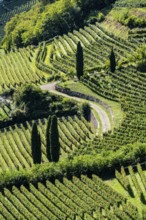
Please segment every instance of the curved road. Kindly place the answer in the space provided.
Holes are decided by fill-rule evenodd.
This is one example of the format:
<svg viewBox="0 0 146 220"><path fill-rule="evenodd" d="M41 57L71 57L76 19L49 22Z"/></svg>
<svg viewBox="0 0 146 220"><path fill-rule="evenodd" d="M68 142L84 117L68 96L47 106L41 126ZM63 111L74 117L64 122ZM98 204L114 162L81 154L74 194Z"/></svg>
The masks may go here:
<svg viewBox="0 0 146 220"><path fill-rule="evenodd" d="M88 102L92 108L96 111L100 118L102 126L102 132L105 133L110 130L111 130L111 126L109 118L107 114L101 107L90 101L88 101ZM77 101L82 102L85 100L77 97L71 96L70 96L64 93L62 93L56 90L55 87L57 83L58 82L52 82L54 83L50 83L46 85L42 85L41 88L42 90L46 90L52 93L63 96L68 98L73 99Z"/></svg>

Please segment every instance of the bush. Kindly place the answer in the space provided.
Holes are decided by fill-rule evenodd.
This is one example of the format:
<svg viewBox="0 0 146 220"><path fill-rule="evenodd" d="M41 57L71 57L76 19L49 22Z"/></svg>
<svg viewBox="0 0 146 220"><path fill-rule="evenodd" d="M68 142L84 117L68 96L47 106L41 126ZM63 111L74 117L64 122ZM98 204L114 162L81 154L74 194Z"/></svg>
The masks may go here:
<svg viewBox="0 0 146 220"><path fill-rule="evenodd" d="M90 15L86 18L85 24L87 25L88 24L93 24L97 22L98 20L98 22L102 22L105 18L104 14L102 12L95 10L96 11L92 11Z"/></svg>
<svg viewBox="0 0 146 220"><path fill-rule="evenodd" d="M143 17L138 16L134 15L134 12L136 12L131 9L125 8L127 9L123 8L122 9L114 10L112 10L111 15L119 22L124 25L129 27L130 28L141 27L145 27L146 23L146 19Z"/></svg>
<svg viewBox="0 0 146 220"><path fill-rule="evenodd" d="M33 85L26 85L16 91L13 96L14 103L13 110L11 114L12 118L19 122L20 120L25 119L34 119L44 117L48 117L48 115L57 114L57 116L60 116L68 114L71 115L77 114L79 108L76 102L69 99L65 99L60 96L51 94L52 93L42 91L42 90L37 87Z"/></svg>

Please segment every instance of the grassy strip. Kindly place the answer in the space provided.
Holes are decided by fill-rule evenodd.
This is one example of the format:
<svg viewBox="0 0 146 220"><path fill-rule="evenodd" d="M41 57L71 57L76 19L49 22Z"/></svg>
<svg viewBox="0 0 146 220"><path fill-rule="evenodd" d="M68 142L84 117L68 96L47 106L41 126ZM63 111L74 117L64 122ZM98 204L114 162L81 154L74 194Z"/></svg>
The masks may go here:
<svg viewBox="0 0 146 220"><path fill-rule="evenodd" d="M140 216L142 217L142 210L145 206L141 201L139 196L136 192L136 189L133 187L132 188L134 192L135 196L134 198L129 195L129 194L122 186L116 178L115 178L105 181L108 185L119 193L120 193L125 197L134 205L138 208ZM142 189L143 187L143 183L142 185L141 179L138 173L135 173L136 179L137 177L138 182L141 186ZM128 175L127 176L130 182L131 186L133 186L132 180L131 181L131 177L132 176ZM143 189L144 194L145 193L145 189ZM145 175L146 171L143 171Z"/></svg>
<svg viewBox="0 0 146 220"><path fill-rule="evenodd" d="M29 170L25 170L4 172L0 174L0 188L1 192L5 187L11 188L14 185L18 187L23 184L36 183L39 181L42 182L47 180L54 181L57 177L57 179L61 179L64 177L71 178L73 175L78 176L82 174L89 174L93 173L99 175L103 172L107 174L111 173L114 173L115 168L120 168L121 165L129 165L134 162L136 162L136 159L139 158L143 159L146 155L146 144L136 143L134 145L130 145L122 147L121 149L115 152L109 151L108 153L107 151L102 154L84 155L77 156L72 159L66 159L57 163L49 163L38 165L36 165Z"/></svg>
<svg viewBox="0 0 146 220"><path fill-rule="evenodd" d="M123 120L124 116L124 112L122 111L120 103L112 101L111 101L100 96L95 93L90 89L84 85L80 82L70 81L62 83L59 84L59 85L65 88L67 88L71 90L72 91L78 92L82 93L86 95L92 96L99 99L109 105L113 111L114 115L114 128L118 128ZM109 118L111 122L111 117L109 112L106 110L107 113L109 117Z"/></svg>

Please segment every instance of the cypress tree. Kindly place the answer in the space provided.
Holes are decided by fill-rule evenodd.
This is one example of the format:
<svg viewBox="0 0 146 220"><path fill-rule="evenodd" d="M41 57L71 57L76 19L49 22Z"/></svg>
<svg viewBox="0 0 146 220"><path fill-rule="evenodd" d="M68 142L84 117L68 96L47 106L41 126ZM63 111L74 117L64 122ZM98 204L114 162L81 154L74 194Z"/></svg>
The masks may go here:
<svg viewBox="0 0 146 220"><path fill-rule="evenodd" d="M32 128L31 143L31 147L32 153L33 163L36 164L40 164L41 162L41 155L42 157L41 150L41 141L40 134L39 134L36 122L35 121Z"/></svg>
<svg viewBox="0 0 146 220"><path fill-rule="evenodd" d="M52 117L50 129L50 144L51 154L51 158L52 162L57 162L59 161L60 149L59 138L58 127L57 122L57 118L55 115L53 116Z"/></svg>
<svg viewBox="0 0 146 220"><path fill-rule="evenodd" d="M90 121L91 113L91 108L89 104L87 103L83 103L82 106L82 113L84 117L87 121Z"/></svg>
<svg viewBox="0 0 146 220"><path fill-rule="evenodd" d="M49 116L47 124L46 135L46 154L49 161L51 162L51 157L50 144L50 134L51 120L51 116Z"/></svg>
<svg viewBox="0 0 146 220"><path fill-rule="evenodd" d="M80 80L81 76L83 76L84 68L84 62L83 53L83 49L80 42L79 41L77 45L76 60L76 74L79 80Z"/></svg>
<svg viewBox="0 0 146 220"><path fill-rule="evenodd" d="M112 48L110 56L110 68L111 72L113 72L114 74L116 67L116 61L115 54L113 48Z"/></svg>

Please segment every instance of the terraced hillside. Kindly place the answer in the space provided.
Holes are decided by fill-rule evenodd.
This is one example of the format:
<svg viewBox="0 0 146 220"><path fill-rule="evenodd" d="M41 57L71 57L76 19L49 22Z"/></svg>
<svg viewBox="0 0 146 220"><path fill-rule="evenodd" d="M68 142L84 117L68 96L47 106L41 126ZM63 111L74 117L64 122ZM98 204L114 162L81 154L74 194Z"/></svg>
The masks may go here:
<svg viewBox="0 0 146 220"><path fill-rule="evenodd" d="M136 48L135 44L133 44L112 36L108 32L104 31L98 22L96 25L89 25L89 27L84 27L84 28L69 34L62 37L59 37L52 42L48 50L49 56L46 56L47 60L46 59L45 64L44 71L47 64L49 69L53 67L52 72L57 70L66 73L69 71L75 72L75 54L77 43L80 41L84 49L84 54L85 70L87 71L93 68L93 70L106 64L106 60L107 62L112 47L114 47L115 52L118 60L133 52ZM38 60L42 62L45 60L46 50L47 49L44 43L40 48L42 52L37 55L39 55Z"/></svg>
<svg viewBox="0 0 146 220"><path fill-rule="evenodd" d="M52 220L65 219L73 220L76 219L80 220L107 219L115 219L128 220L132 219L135 220L139 219L139 215L136 207L131 204L121 195L112 190L113 189L109 187L100 179L97 176L93 175L91 180L86 176L81 175L81 179L74 176L71 181L64 177L63 181L55 180L54 184L48 181L43 184L39 182L35 185L31 184L27 187L22 185L20 189L14 186L11 190L4 188L4 192L0 194L0 214L1 219L39 219L48 219Z"/></svg>
<svg viewBox="0 0 146 220"><path fill-rule="evenodd" d="M25 25L21 23L16 29L9 24L16 32L15 37L13 31L5 38L8 48L0 49L0 153L0 220L28 219L38 220L92 220L96 219L107 220L146 220L146 182L145 169L146 147L146 56L145 48L146 38L146 4L144 0L139 1L123 0L111 1L107 8L103 8L107 1L102 1L102 5L99 11L91 9L95 2L91 2L90 12L83 23L77 16L75 21L72 16L78 15L80 10L84 14L87 9L84 1L71 1L60 0L56 1L44 1L42 6L37 8L39 17L35 21L35 10L25 14L26 18ZM1 31L3 36L3 25L14 15L30 9L38 1L32 0L15 7L15 1L1 7L1 15L0 19ZM79 78L77 74L77 46L80 41L83 52L84 74ZM55 141L60 144L59 162L48 162L47 147L51 156L56 149ZM32 139L39 140L41 137L41 162L33 163L34 157L38 155L37 142L33 147ZM112 50L115 58L115 71L112 71L110 55ZM23 33L24 41L36 43L27 47L23 47L21 35ZM33 34L24 26L28 23L35 25ZM62 8L56 13L56 8L50 12L49 7L57 6L62 3ZM72 30L66 20L72 21L72 26L76 29L67 33L67 30ZM55 116L50 117L50 125L46 116L58 115L59 111L58 121ZM32 133L34 122L36 122L36 132ZM97 130L92 127L95 122L98 126ZM101 15L103 16L100 22L96 22ZM33 20L27 16L32 13ZM32 151L32 147L36 150L34 155ZM55 126L53 122L53 117L56 121ZM23 17L23 13L16 17ZM56 20L51 20L50 15ZM54 33L50 28L50 22ZM57 35L59 29L61 35ZM118 29L113 33L114 28Z"/></svg>
<svg viewBox="0 0 146 220"><path fill-rule="evenodd" d="M120 128L115 130L113 134L107 134L102 140L97 136L92 144L99 153L103 147L107 149L118 149L120 146L138 141L144 143L145 143L145 110L145 93L146 95L145 86L145 72L138 71L137 66L138 60L132 61L133 58L128 59L132 55L134 57L139 44L130 43L129 41L120 40L119 38L112 36L96 22L96 25L91 25L73 33L59 37L50 43L40 45L41 53L39 53L37 58L41 65L37 67L51 74L55 73L59 71L65 73L66 75L70 72L75 74L75 56L76 46L79 40L81 42L84 49L85 75L81 78L82 83L104 98L120 102L125 113L125 118ZM100 70L105 64L105 68L112 46L114 49L118 65L116 71L113 73L105 69L101 71Z"/></svg>
<svg viewBox="0 0 146 220"><path fill-rule="evenodd" d="M106 29L106 30L110 29L111 33L113 32L117 35L127 39L128 38L131 42L138 43L145 43L146 41L145 29L146 27L146 15L145 17L146 11L146 4L144 0L136 1L131 0L131 1L120 0L115 2L112 9L109 13L106 13L105 22L104 20L103 25Z"/></svg>
<svg viewBox="0 0 146 220"><path fill-rule="evenodd" d="M129 31L129 37L128 35L129 40L134 42L137 43L137 42L144 43L146 42L146 29L142 28L144 29L138 29Z"/></svg>
<svg viewBox="0 0 146 220"><path fill-rule="evenodd" d="M131 0L128 1L124 0L118 0L120 1L116 1L115 6L118 7L136 7L134 8L139 7L146 7L146 4L144 0L138 0L140 1L136 0L135 1Z"/></svg>
<svg viewBox="0 0 146 220"><path fill-rule="evenodd" d="M33 48L30 47L26 48L12 51L11 52L7 54L3 52L0 56L0 66L1 72L0 76L1 80L0 87L1 85L1 90L4 89L12 88L18 86L20 86L25 83L41 83L44 75L39 71L36 69L34 63L35 63L36 49L32 47Z"/></svg>
<svg viewBox="0 0 146 220"><path fill-rule="evenodd" d="M33 165L31 151L31 133L33 121L24 123L26 124L20 124L12 126L5 128L0 131L0 149L1 153L0 156L1 160L0 169L1 171L17 169L28 168ZM84 147L93 139L94 135L94 130L91 126L83 117L80 119L76 116L73 118L70 117L66 118L61 118L59 121L59 139L61 147L61 158L64 158L71 154L75 151L78 151L78 148ZM46 129L47 119L37 120L37 122L41 136L42 148L42 162L44 163L48 161L46 157L46 139L45 137L46 133Z"/></svg>
<svg viewBox="0 0 146 220"><path fill-rule="evenodd" d="M143 215L143 219L145 219L145 204L146 202L145 197L146 199L145 182L146 177L145 174L145 164L143 163L142 165L138 163L137 165L133 167L131 166L125 167L127 168L121 167L121 170L119 171L116 170L115 175L116 175L116 179L112 179L114 180L107 181L107 184L115 189L127 198L132 203L136 205L140 212Z"/></svg>

